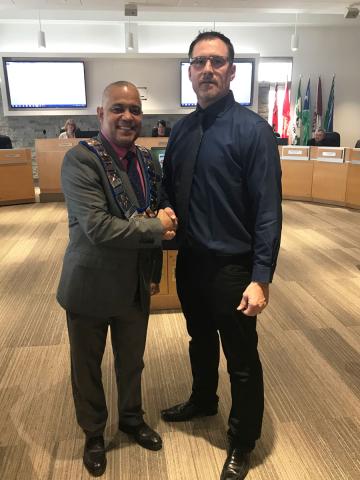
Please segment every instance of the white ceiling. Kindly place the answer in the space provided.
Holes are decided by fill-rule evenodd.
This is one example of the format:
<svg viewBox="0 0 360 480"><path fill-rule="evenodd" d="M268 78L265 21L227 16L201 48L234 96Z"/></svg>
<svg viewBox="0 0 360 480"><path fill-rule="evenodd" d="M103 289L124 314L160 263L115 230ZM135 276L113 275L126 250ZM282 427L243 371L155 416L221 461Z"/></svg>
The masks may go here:
<svg viewBox="0 0 360 480"><path fill-rule="evenodd" d="M339 25L360 27L360 16L355 19L343 19L347 8L351 5L360 7L360 2L355 2L340 0L214 0L207 1L201 0L145 0L140 2L133 2L138 4L138 14L135 20L133 16L132 20L140 24L149 23L199 23L209 22L218 26L225 24L256 25L293 25L297 13L299 25ZM0 23L19 21L29 22L38 20L39 10L43 21L77 22L86 21L104 22L113 21L123 21L127 19L124 14L124 4L129 3L122 0L0 0Z"/></svg>

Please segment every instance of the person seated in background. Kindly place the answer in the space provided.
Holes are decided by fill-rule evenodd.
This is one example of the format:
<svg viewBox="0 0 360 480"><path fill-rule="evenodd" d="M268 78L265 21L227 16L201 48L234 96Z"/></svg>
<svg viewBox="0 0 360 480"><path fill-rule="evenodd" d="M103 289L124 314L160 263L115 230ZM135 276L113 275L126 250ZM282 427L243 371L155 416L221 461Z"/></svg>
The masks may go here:
<svg viewBox="0 0 360 480"><path fill-rule="evenodd" d="M10 137L5 135L0 135L0 149L12 149L12 143Z"/></svg>
<svg viewBox="0 0 360 480"><path fill-rule="evenodd" d="M166 122L165 120L159 120L156 125L152 130L152 137L168 137L170 134L171 128L169 127L167 127Z"/></svg>
<svg viewBox="0 0 360 480"><path fill-rule="evenodd" d="M315 130L314 137L315 138L310 139L307 144L309 146L330 146L326 140L326 133L323 128L318 128Z"/></svg>
<svg viewBox="0 0 360 480"><path fill-rule="evenodd" d="M355 148L360 148L360 139L358 140L357 141L355 145Z"/></svg>
<svg viewBox="0 0 360 480"><path fill-rule="evenodd" d="M62 139L75 138L76 135L75 134L77 127L75 121L72 119L68 119L65 123L64 128L63 126L64 131L59 135L59 139Z"/></svg>

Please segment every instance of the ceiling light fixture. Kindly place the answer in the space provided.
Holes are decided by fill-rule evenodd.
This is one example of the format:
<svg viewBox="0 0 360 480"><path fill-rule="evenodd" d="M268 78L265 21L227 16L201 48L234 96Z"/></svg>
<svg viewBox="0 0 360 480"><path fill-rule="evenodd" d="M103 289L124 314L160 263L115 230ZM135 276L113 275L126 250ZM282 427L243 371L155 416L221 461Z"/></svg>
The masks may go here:
<svg viewBox="0 0 360 480"><path fill-rule="evenodd" d="M352 4L348 8L347 6L347 10L344 15L346 19L352 19L357 18L359 14L359 9L355 6L360 4L358 3L360 2Z"/></svg>
<svg viewBox="0 0 360 480"><path fill-rule="evenodd" d="M295 27L294 32L291 37L291 50L294 52L298 50L299 48L299 37L297 33L297 25L298 15L296 12L296 16Z"/></svg>
<svg viewBox="0 0 360 480"><path fill-rule="evenodd" d="M125 14L128 18L128 27L126 37L126 49L131 51L134 50L135 46L134 35L131 29L131 24L130 17L133 16L137 16L137 4L135 3L127 3L129 4L125 4Z"/></svg>
<svg viewBox="0 0 360 480"><path fill-rule="evenodd" d="M38 47L41 48L46 48L46 40L45 33L42 29L41 23L40 10L39 13L39 23L38 40Z"/></svg>
<svg viewBox="0 0 360 480"><path fill-rule="evenodd" d="M127 37L127 49L130 50L134 50L134 40L133 33L130 31L129 30Z"/></svg>

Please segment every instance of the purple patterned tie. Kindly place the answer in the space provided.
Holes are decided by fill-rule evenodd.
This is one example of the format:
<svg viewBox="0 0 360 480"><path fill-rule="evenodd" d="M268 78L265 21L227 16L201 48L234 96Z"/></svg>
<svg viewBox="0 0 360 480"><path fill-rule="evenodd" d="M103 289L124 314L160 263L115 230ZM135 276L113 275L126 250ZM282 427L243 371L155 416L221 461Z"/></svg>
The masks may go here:
<svg viewBox="0 0 360 480"><path fill-rule="evenodd" d="M144 192L138 170L137 169L137 159L136 155L132 152L128 151L125 157L127 160L127 173L137 198L139 205L140 209L146 209Z"/></svg>

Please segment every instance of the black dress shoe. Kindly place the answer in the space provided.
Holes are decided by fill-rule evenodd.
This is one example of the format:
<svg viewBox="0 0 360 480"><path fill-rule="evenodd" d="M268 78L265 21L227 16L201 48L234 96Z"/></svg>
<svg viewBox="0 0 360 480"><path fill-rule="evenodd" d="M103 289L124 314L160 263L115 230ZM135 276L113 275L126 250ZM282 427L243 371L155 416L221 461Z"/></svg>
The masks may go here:
<svg viewBox="0 0 360 480"><path fill-rule="evenodd" d="M216 415L218 410L217 405L209 407L202 407L198 406L190 400L189 401L182 403L161 411L161 415L164 420L170 422L177 422L190 420L196 417L211 416Z"/></svg>
<svg viewBox="0 0 360 480"><path fill-rule="evenodd" d="M119 424L119 429L124 432L133 436L134 440L141 446L147 449L155 451L162 449L162 440L159 434L152 429L144 422L140 424L135 426L123 424Z"/></svg>
<svg viewBox="0 0 360 480"><path fill-rule="evenodd" d="M250 452L246 452L238 448L234 447L230 449L226 460L221 474L220 480L242 480L246 477L250 467Z"/></svg>
<svg viewBox="0 0 360 480"><path fill-rule="evenodd" d="M96 437L91 437L86 440L84 450L83 458L83 462L86 468L91 475L97 477L102 475L105 471L107 462L105 453L104 440L103 436L98 436Z"/></svg>

